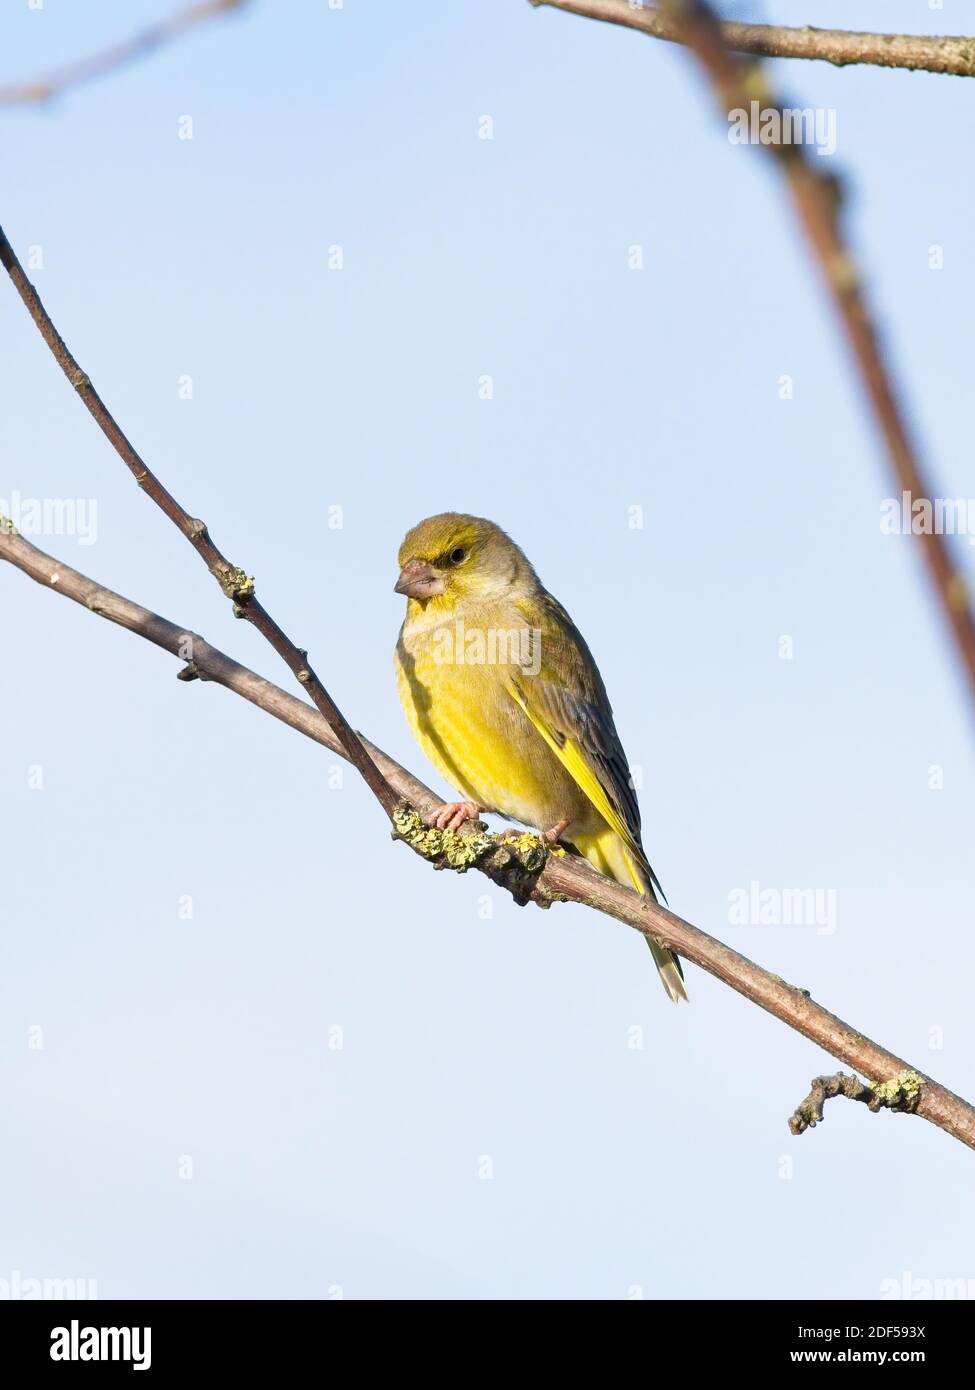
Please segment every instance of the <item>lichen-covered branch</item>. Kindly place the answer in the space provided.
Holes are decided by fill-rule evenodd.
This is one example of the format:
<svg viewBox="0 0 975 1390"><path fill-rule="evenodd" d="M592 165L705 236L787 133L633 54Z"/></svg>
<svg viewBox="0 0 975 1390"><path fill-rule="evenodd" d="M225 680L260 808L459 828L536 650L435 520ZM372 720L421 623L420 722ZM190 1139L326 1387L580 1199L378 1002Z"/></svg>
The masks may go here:
<svg viewBox="0 0 975 1390"><path fill-rule="evenodd" d="M46 344L93 418L143 490L194 547L234 607L234 614L251 622L286 663L335 732L346 756L356 767L389 817L399 801L315 673L305 650L297 647L256 598L254 579L241 568L230 563L210 537L206 523L191 516L171 494L149 468L106 407L90 379L67 348L15 254L9 241L0 227L0 260Z"/></svg>
<svg viewBox="0 0 975 1390"><path fill-rule="evenodd" d="M49 101L69 89L89 82L145 57L206 21L242 8L248 0L199 0L167 18L142 29L124 40L38 78L0 86L0 105L35 104Z"/></svg>
<svg viewBox="0 0 975 1390"><path fill-rule="evenodd" d="M457 832L434 831L422 821L441 801L427 786L364 738L361 742L397 797L392 814L393 835L437 867L481 871L521 903L576 902L611 917L665 944L874 1082L877 1095L886 1095L891 1081L907 1074L919 1078L916 1113L975 1149L975 1108L827 1011L808 995L660 906L594 871L586 862L528 832L487 833L482 823L467 824ZM232 660L197 635L137 605L45 554L0 520L0 556L47 589L144 638L184 661L182 676L221 684L342 757L348 756L330 723L315 709Z"/></svg>
<svg viewBox="0 0 975 1390"><path fill-rule="evenodd" d="M970 77L975 75L975 39L965 36L935 36L875 33L722 21L721 34L727 48L735 52L760 57L793 58L824 61L839 66L860 64ZM679 43L685 42L678 27L662 6L633 4L633 0L528 0L535 7L549 6L577 15L626 27L661 40Z"/></svg>
<svg viewBox="0 0 975 1390"><path fill-rule="evenodd" d="M839 1096L865 1103L873 1113L884 1108L903 1113L917 1113L926 1079L909 1068L883 1082L875 1083L861 1081L857 1076L841 1072L813 1078L809 1095L799 1105L789 1121L790 1131L795 1135L801 1134L808 1128L813 1128L824 1119L825 1101Z"/></svg>
<svg viewBox="0 0 975 1390"><path fill-rule="evenodd" d="M450 868L461 873L474 866L511 894L520 906L532 901L546 909L554 900L567 900L551 893L542 881L542 873L550 857L564 857L567 851L560 846L550 846L537 834L526 831L506 831L499 834L490 832L482 821L468 822L457 832L429 827L413 805L404 800L393 815L393 838L401 840L438 869Z"/></svg>

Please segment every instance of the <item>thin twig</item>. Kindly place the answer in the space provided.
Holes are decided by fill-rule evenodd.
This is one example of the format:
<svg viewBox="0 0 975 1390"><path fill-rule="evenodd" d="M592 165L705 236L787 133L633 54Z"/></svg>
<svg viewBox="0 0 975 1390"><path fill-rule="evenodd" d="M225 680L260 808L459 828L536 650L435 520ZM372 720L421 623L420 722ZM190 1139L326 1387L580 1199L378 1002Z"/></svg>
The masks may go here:
<svg viewBox="0 0 975 1390"><path fill-rule="evenodd" d="M257 600L253 577L229 562L212 540L205 523L190 516L150 470L108 410L93 385L63 341L22 268L5 234L0 228L0 259L44 340L88 410L140 486L191 543L234 606L235 614L251 622L285 661L334 730L349 760L354 764L388 815L392 815L398 800L315 673L304 650L297 647Z"/></svg>
<svg viewBox="0 0 975 1390"><path fill-rule="evenodd" d="M857 1076L840 1072L832 1075L813 1078L809 1095L800 1103L789 1122L790 1130L795 1136L823 1121L825 1101L839 1096L865 1103L873 1113L885 1108L899 1113L915 1113L925 1082L919 1074L911 1070L907 1070L879 1085L865 1084Z"/></svg>
<svg viewBox="0 0 975 1390"><path fill-rule="evenodd" d="M249 0L201 0L165 19L153 24L124 40L36 79L0 86L0 106L47 102L70 88L87 83L144 57L204 22L240 9Z"/></svg>
<svg viewBox="0 0 975 1390"><path fill-rule="evenodd" d="M839 225L839 182L816 167L800 143L771 143L758 145L774 158L786 179L798 217L836 311L887 450L890 467L901 491L917 499L929 499L933 495L867 304L863 280ZM662 0L662 8L681 42L692 51L709 78L722 111L751 111L754 102L761 112L783 110L768 87L759 65L736 57L726 46L722 27L705 0ZM931 527L919 535L933 588L967 675L972 704L975 709L975 627L966 580L956 566L947 537Z"/></svg>
<svg viewBox="0 0 975 1390"><path fill-rule="evenodd" d="M584 861L548 847L534 835L486 835L480 825L468 825L455 834L424 829L420 819L441 802L434 793L375 746L364 740L366 749L402 802L394 817L397 836L438 867L475 867L522 902L533 900L544 906L556 901L575 901L612 917L675 950L872 1081L875 1096L904 1091L904 1075L913 1076L914 1112L975 1149L975 1108L821 1007L803 992L651 901L597 873ZM60 594L183 659L191 652L190 674L221 684L339 755L347 756L329 723L314 709L232 660L199 637L107 589L34 547L9 526L0 522L0 556L47 589Z"/></svg>
<svg viewBox="0 0 975 1390"><path fill-rule="evenodd" d="M967 36L932 36L876 33L732 22L721 22L721 34L727 49L754 56L819 60L838 66L861 64L969 77L975 76L975 39ZM660 8L636 5L630 0L528 0L535 7L550 6L570 13L626 27L659 39L679 43L685 42L675 21Z"/></svg>

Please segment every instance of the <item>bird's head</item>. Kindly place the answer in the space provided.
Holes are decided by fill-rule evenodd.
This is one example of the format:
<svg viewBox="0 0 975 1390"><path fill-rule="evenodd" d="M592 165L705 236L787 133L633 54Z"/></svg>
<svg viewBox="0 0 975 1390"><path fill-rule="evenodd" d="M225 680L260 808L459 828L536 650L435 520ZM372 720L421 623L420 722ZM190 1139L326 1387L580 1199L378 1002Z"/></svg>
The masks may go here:
<svg viewBox="0 0 975 1390"><path fill-rule="evenodd" d="M499 526L488 520L458 513L444 513L423 520L408 532L400 548L398 559L401 571L395 591L424 606L431 602L438 608L450 609L465 600L482 601L500 597L505 594L528 592L539 584L532 567L520 549Z"/></svg>

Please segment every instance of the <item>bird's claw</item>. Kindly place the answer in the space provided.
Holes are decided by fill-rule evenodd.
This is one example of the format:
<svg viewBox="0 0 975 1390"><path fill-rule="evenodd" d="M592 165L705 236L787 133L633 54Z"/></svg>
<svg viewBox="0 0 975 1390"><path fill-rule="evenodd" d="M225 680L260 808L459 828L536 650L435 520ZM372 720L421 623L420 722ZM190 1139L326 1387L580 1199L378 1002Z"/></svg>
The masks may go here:
<svg viewBox="0 0 975 1390"><path fill-rule="evenodd" d="M481 809L477 804L471 801L444 803L426 817L426 825L442 830L457 831L466 821L478 819Z"/></svg>
<svg viewBox="0 0 975 1390"><path fill-rule="evenodd" d="M570 824L569 818L563 818L557 822L555 826L543 833L542 838L548 843L555 844Z"/></svg>

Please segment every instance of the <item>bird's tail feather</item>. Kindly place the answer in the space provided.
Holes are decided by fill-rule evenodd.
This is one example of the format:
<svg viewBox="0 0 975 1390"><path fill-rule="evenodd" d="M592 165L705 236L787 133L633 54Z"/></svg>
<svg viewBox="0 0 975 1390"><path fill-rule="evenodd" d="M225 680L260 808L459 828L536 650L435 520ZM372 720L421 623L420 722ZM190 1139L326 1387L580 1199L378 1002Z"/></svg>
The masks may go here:
<svg viewBox="0 0 975 1390"><path fill-rule="evenodd" d="M676 1004L681 1000L688 1001L688 995L679 958L673 951L660 945L650 937L644 937L654 959L664 988L670 999Z"/></svg>
<svg viewBox="0 0 975 1390"><path fill-rule="evenodd" d="M612 830L607 829L603 834L576 837L574 842L580 851L597 869L620 882L634 886L638 892L648 895L652 901L657 902L664 896L656 877L645 857L636 857ZM652 954L664 988L669 998L676 1004L688 998L680 961L676 953L649 937L644 937Z"/></svg>
<svg viewBox="0 0 975 1390"><path fill-rule="evenodd" d="M690 1002L684 981L680 960L674 951L660 944L651 937L644 937L651 951L663 986L668 996L675 1005L682 1000ZM631 862L631 873L638 890L646 894L655 902L659 901L657 894L663 897L662 890L648 863L632 862L632 857Z"/></svg>

